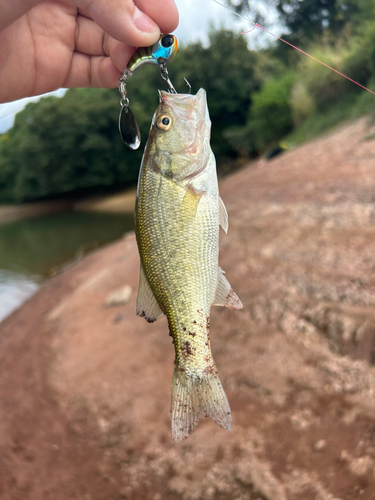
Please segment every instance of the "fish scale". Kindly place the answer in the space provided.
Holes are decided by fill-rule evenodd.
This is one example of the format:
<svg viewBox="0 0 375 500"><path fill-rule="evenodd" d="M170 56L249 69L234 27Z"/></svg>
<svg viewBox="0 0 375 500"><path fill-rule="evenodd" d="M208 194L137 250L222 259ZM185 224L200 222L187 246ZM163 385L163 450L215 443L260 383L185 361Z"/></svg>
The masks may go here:
<svg viewBox="0 0 375 500"><path fill-rule="evenodd" d="M141 263L141 274L136 313L152 322L162 314L166 314L176 354L174 375L172 385L172 436L175 441L181 441L189 435L202 417L209 416L227 430L231 427L230 408L219 378L211 352L209 328L211 305L215 304L238 308L243 306L218 267L220 206L215 160L209 145L210 125L205 92L201 89L196 96L190 95L161 93L161 102L155 114L146 146L138 183L136 209L136 233ZM164 118L168 118L166 126L160 121Z"/></svg>
<svg viewBox="0 0 375 500"><path fill-rule="evenodd" d="M209 264L217 262L219 222L214 213L206 209L204 201L198 208L196 216L201 223L189 225L180 220L179 231L175 231L175 224L170 222L180 219L179 210L187 190L177 185L167 178L162 178L159 187L155 172L144 171L141 181L147 194L137 213L141 213L145 221L150 217L156 206L157 222L149 225L140 223L139 240L142 263L159 303L162 303L169 322L176 349L177 362L182 362L181 346L188 341L195 347L199 342L197 333L195 338L188 334L194 321L201 323L202 313L197 313L198 309L204 313L206 322L217 284L217 268ZM191 362L187 361L183 365L197 365L200 358L192 358ZM202 336L206 335L206 324L202 328ZM195 279L198 274L200 279ZM159 285L162 281L163 287Z"/></svg>

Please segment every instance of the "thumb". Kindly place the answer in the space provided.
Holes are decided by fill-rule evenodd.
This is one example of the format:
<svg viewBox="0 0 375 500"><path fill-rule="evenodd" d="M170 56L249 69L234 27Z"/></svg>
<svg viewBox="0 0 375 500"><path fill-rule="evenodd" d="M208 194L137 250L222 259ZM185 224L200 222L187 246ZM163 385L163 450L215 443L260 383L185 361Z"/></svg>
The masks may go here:
<svg viewBox="0 0 375 500"><path fill-rule="evenodd" d="M134 47L153 45L161 34L158 25L147 15L139 9L137 7L132 0L73 0L74 5L81 9L99 25L104 31L117 40Z"/></svg>

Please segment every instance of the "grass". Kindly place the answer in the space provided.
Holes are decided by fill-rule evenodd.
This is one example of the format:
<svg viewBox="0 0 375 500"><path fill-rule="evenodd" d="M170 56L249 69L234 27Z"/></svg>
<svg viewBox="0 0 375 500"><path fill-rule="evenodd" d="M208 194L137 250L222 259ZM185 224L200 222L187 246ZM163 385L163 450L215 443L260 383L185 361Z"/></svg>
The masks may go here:
<svg viewBox="0 0 375 500"><path fill-rule="evenodd" d="M370 134L369 134L364 137L363 140L364 141L370 141L375 139L375 132Z"/></svg>
<svg viewBox="0 0 375 500"><path fill-rule="evenodd" d="M287 136L284 140L295 146L307 141L311 140L322 134L325 134L338 125L346 121L352 120L362 115L369 113L369 109L364 106L358 106L358 100L357 96L349 96L329 107L324 111L316 111L309 116L301 125Z"/></svg>

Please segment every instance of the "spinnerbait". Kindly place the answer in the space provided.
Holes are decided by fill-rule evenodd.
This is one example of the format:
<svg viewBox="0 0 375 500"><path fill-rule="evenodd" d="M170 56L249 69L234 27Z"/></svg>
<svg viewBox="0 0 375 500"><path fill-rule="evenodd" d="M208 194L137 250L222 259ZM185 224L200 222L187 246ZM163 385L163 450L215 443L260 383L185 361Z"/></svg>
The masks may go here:
<svg viewBox="0 0 375 500"><path fill-rule="evenodd" d="M170 93L177 93L169 78L166 64L173 59L177 51L178 46L176 37L171 34L165 34L153 45L149 47L141 47L137 49L130 60L126 69L120 80L119 90L121 95L121 109L119 117L119 129L122 140L130 149L135 150L139 147L141 141L139 128L134 116L129 107L129 100L127 96L126 82L133 74L137 69L146 64L150 64L159 65L161 72L161 77L167 82Z"/></svg>

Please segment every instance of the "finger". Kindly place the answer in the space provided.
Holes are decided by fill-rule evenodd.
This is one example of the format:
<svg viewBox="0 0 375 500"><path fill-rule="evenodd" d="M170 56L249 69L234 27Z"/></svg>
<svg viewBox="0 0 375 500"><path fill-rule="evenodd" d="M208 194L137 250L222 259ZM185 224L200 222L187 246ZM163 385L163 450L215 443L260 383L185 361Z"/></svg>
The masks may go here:
<svg viewBox="0 0 375 500"><path fill-rule="evenodd" d="M87 9L78 8L77 10L78 14L79 15L80 15L89 19L93 19L92 18L90 14Z"/></svg>
<svg viewBox="0 0 375 500"><path fill-rule="evenodd" d="M108 41L108 37L104 31L93 21L85 17L78 15L76 19L75 48L76 51L91 55L99 56L100 55L108 55L108 47L105 48L105 42Z"/></svg>
<svg viewBox="0 0 375 500"><path fill-rule="evenodd" d="M172 32L177 28L179 20L179 14L174 0L134 0L134 2L138 8L156 22L162 33L168 33ZM90 19L92 19L90 12L86 9L79 8L78 11L80 15Z"/></svg>
<svg viewBox="0 0 375 500"><path fill-rule="evenodd" d="M123 73L128 63L134 52L134 47L131 47L120 42L116 42L113 46L110 51L110 56L113 63L120 72Z"/></svg>
<svg viewBox="0 0 375 500"><path fill-rule="evenodd" d="M77 23L75 43L75 51L92 56L110 56L114 64L119 71L123 73L134 51L134 48L117 41L105 33L94 21L89 19L86 17L79 15L77 18Z"/></svg>
<svg viewBox="0 0 375 500"><path fill-rule="evenodd" d="M89 56L75 51L72 58L71 67L67 78L63 86L67 88L80 87L113 88L117 87L121 73L115 66L109 57L101 56Z"/></svg>
<svg viewBox="0 0 375 500"><path fill-rule="evenodd" d="M174 0L134 0L138 8L156 22L160 29L161 33L169 33L173 31L177 28L179 20L179 16L177 8Z"/></svg>
<svg viewBox="0 0 375 500"><path fill-rule="evenodd" d="M96 22L78 14L76 21L75 46L76 51L90 55L97 56L104 55L108 56L112 47L116 42L113 38L106 34L104 30L98 26Z"/></svg>
<svg viewBox="0 0 375 500"><path fill-rule="evenodd" d="M132 0L73 0L74 4L85 12L106 32L115 39L134 47L151 45L156 42L160 35L160 31L158 26L151 18L136 7Z"/></svg>

